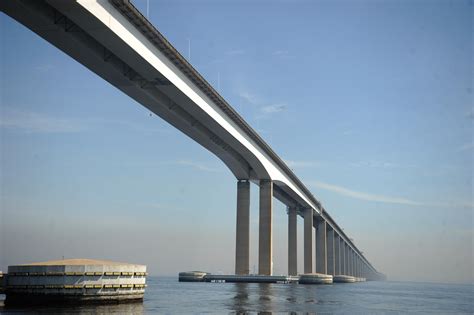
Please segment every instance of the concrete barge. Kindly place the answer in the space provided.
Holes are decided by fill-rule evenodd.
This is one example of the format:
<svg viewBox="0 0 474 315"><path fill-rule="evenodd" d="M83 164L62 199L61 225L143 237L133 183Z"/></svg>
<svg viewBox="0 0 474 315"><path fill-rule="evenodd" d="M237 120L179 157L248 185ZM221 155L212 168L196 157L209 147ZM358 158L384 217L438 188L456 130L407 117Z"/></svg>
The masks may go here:
<svg viewBox="0 0 474 315"><path fill-rule="evenodd" d="M0 272L0 294L4 294L4 290L6 285L6 274L5 276L1 270Z"/></svg>
<svg viewBox="0 0 474 315"><path fill-rule="evenodd" d="M187 272L180 272L179 275L179 282L205 282L204 277L209 274L208 273L199 271L189 271Z"/></svg>
<svg viewBox="0 0 474 315"><path fill-rule="evenodd" d="M129 301L139 301L143 299L146 285L146 266L108 261L85 259L68 259L64 260L41 262L22 265L9 266L5 289L6 298L5 305L20 304L81 303L115 303Z"/></svg>
<svg viewBox="0 0 474 315"><path fill-rule="evenodd" d="M238 283L288 283L311 284L332 284L333 282L348 283L352 283L360 281L365 281L365 278L358 278L350 276L342 275L333 276L331 275L315 273L308 274L304 274L297 276L288 276L282 275L278 276L274 275L270 276L260 275L215 275L201 271L179 272L179 282L215 282Z"/></svg>
<svg viewBox="0 0 474 315"><path fill-rule="evenodd" d="M179 272L179 282L217 282L240 283L294 283L298 282L299 277L295 276L274 276L252 275L213 275L209 273L200 271L191 271L187 272Z"/></svg>
<svg viewBox="0 0 474 315"><path fill-rule="evenodd" d="M253 275L213 275L209 274L204 277L204 282L218 282L241 283L298 283L298 277L294 276L275 276Z"/></svg>
<svg viewBox="0 0 474 315"><path fill-rule="evenodd" d="M299 276L299 280L298 283L303 284L332 284L333 282L333 277L332 275L316 273L310 273L308 274L303 274Z"/></svg>
<svg viewBox="0 0 474 315"><path fill-rule="evenodd" d="M336 275L333 277L333 281L337 283L352 283L356 282L356 277L345 275Z"/></svg>

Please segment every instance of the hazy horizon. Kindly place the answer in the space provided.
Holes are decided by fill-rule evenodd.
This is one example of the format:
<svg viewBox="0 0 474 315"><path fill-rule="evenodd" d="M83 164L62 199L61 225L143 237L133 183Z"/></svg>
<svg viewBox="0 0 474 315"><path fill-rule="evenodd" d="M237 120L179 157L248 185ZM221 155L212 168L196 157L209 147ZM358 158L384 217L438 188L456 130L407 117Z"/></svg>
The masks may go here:
<svg viewBox="0 0 474 315"><path fill-rule="evenodd" d="M308 187L379 272L394 281L474 283L473 158L473 6L472 1L369 1L225 2L150 1L149 20L264 139ZM151 275L176 275L179 271L200 270L215 273L234 273L236 179L218 158L84 67L9 17L0 13L0 207L0 270L6 271L8 265L65 258L94 258L146 264ZM273 241L274 274L287 274L287 218L285 206L274 198ZM251 272L258 268L258 188L251 184ZM303 220L298 218L298 272L303 272ZM134 4L146 15L146 0L134 0Z"/></svg>

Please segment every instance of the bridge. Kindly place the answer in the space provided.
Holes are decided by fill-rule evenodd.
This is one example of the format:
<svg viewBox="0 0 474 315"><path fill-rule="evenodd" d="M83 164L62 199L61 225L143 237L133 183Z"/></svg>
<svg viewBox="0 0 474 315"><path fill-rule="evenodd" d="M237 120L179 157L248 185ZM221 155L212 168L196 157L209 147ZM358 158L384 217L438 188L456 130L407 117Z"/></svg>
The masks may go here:
<svg viewBox="0 0 474 315"><path fill-rule="evenodd" d="M129 0L2 0L0 6L2 11L37 34L194 140L218 157L231 171L237 179L235 274L239 275L249 274L249 239L250 183L259 185L259 221L258 274L263 275L272 275L272 232L273 196L287 206L288 218L288 275L297 275L297 217L302 217L304 221L304 273L314 272L333 275L349 275L374 280L383 278L317 199L269 146L223 98L134 6ZM313 244L313 228L317 236ZM316 254L313 262L313 249Z"/></svg>

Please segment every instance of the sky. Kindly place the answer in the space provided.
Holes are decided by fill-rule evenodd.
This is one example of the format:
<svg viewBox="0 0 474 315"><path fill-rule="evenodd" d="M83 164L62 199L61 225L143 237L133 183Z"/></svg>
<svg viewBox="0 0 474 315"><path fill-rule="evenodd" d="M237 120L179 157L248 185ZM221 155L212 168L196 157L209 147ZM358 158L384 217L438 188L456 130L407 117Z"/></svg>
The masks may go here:
<svg viewBox="0 0 474 315"><path fill-rule="evenodd" d="M473 24L473 2L468 0L442 1L254 1L150 1L148 12L145 0L132 1L166 37L268 143L308 187L369 260L392 280L474 283L473 210ZM96 258L146 264L152 275L176 275L179 271L200 270L216 273L233 273L235 248L236 179L221 161L205 149L68 56L15 21L0 12L0 270L6 270L8 265L62 258ZM274 274L287 273L287 218L285 205L274 200ZM258 187L251 185L251 271L258 270ZM302 243L303 221L298 219L298 270L302 273Z"/></svg>

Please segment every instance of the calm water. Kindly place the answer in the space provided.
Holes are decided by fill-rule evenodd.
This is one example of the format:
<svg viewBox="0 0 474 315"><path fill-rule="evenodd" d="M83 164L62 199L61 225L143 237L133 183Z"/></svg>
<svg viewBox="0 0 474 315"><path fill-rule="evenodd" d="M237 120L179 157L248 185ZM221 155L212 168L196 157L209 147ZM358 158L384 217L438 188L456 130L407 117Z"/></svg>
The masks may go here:
<svg viewBox="0 0 474 315"><path fill-rule="evenodd" d="M370 314L427 313L449 314L456 313L474 314L474 293L472 285L458 285L394 282L369 282L312 286L284 284L248 284L214 283L179 283L176 278L149 277L144 303L98 306L70 307L46 307L33 309L19 308L11 309L0 306L0 313L5 314L105 314L116 313L125 314L182 313L289 313L293 312Z"/></svg>

